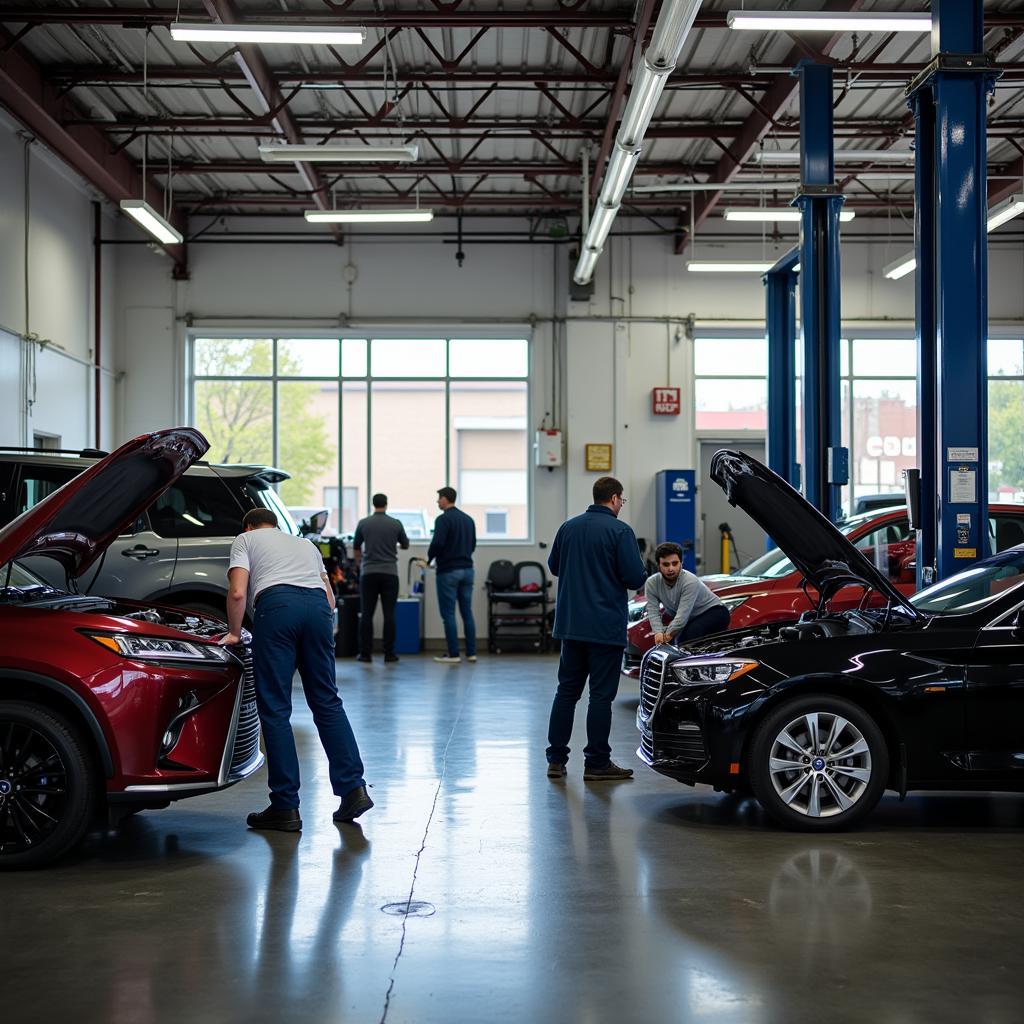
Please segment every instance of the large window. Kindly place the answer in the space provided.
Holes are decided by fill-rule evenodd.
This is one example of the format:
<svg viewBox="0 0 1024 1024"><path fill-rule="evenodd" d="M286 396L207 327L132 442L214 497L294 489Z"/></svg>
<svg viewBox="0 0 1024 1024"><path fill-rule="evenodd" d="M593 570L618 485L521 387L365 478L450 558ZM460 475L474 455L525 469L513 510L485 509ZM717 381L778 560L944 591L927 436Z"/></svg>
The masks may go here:
<svg viewBox="0 0 1024 1024"><path fill-rule="evenodd" d="M695 338L694 345L695 384L695 426L698 431L733 430L765 431L767 427L767 342L763 336L743 338Z"/></svg>
<svg viewBox="0 0 1024 1024"><path fill-rule="evenodd" d="M195 337L192 346L191 420L211 440L211 461L274 465L291 474L279 487L282 500L302 518L321 506L330 509L329 529L346 534L369 512L372 493L387 494L390 511L403 520L411 539L428 539L436 514L436 489L449 484L459 491L459 505L475 519L481 539L525 539L529 536L528 419L529 343L522 338L231 338Z"/></svg>
<svg viewBox="0 0 1024 1024"><path fill-rule="evenodd" d="M1024 340L1018 339L989 340L988 359L989 385L989 489L990 501L1024 503Z"/></svg>

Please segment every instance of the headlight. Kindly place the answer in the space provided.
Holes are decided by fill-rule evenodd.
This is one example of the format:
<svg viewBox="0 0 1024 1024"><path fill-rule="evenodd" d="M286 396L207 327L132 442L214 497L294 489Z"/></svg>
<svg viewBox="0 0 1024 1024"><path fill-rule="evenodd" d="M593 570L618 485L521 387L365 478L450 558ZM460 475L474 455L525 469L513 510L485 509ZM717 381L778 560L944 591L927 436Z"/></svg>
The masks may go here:
<svg viewBox="0 0 1024 1024"><path fill-rule="evenodd" d="M706 685L721 684L738 678L756 668L759 663L753 660L722 658L698 658L679 661L672 665L671 670L676 679L684 685Z"/></svg>
<svg viewBox="0 0 1024 1024"><path fill-rule="evenodd" d="M199 644L184 640L149 637L118 633L108 634L89 634L92 639L125 658L135 660L184 661L192 662L222 663L231 660L231 654L221 645Z"/></svg>
<svg viewBox="0 0 1024 1024"><path fill-rule="evenodd" d="M751 595L744 595L742 596L730 597L720 598L720 599L725 607L730 613L737 608L749 600Z"/></svg>

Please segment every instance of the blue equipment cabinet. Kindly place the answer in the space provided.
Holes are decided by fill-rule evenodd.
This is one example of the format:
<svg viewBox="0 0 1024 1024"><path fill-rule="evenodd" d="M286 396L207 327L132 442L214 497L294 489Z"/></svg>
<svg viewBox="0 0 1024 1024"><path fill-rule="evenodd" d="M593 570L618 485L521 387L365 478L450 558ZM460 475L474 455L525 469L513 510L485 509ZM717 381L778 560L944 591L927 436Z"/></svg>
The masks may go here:
<svg viewBox="0 0 1024 1024"><path fill-rule="evenodd" d="M696 572L695 544L696 524L696 470L661 470L656 475L656 535L658 543L670 541L680 544L683 549L683 567L691 572Z"/></svg>

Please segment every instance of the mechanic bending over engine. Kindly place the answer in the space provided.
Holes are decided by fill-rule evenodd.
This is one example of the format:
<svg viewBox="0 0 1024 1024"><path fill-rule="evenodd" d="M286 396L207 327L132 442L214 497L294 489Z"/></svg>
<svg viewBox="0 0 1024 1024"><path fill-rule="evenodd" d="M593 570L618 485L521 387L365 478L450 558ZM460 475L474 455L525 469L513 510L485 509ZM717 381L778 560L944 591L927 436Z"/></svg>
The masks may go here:
<svg viewBox="0 0 1024 1024"><path fill-rule="evenodd" d="M697 576L682 568L682 548L678 544L667 542L656 547L655 558L659 572L647 578L645 585L645 594L647 602L647 618L653 632L655 643L682 643L710 634L726 630L729 624L730 614L721 601ZM666 627L662 607L671 619Z"/></svg>

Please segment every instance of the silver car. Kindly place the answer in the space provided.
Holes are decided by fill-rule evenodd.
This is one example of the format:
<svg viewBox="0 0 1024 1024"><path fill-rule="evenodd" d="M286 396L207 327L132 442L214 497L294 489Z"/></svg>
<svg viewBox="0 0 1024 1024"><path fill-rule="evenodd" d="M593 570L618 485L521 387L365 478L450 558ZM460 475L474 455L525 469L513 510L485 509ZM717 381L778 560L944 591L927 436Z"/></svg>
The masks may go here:
<svg viewBox="0 0 1024 1024"><path fill-rule="evenodd" d="M282 530L298 536L299 530L272 485L289 478L285 472L264 466L195 464L136 520L130 529L110 545L99 564L77 581L80 592L172 605L222 619L225 613L226 577L231 543L240 530L242 517L251 507L270 507L277 515ZM88 451L76 453L0 448L0 527L8 523L94 463L101 453ZM54 585L64 588L68 581L54 578L60 572L51 558L23 558L25 566Z"/></svg>

